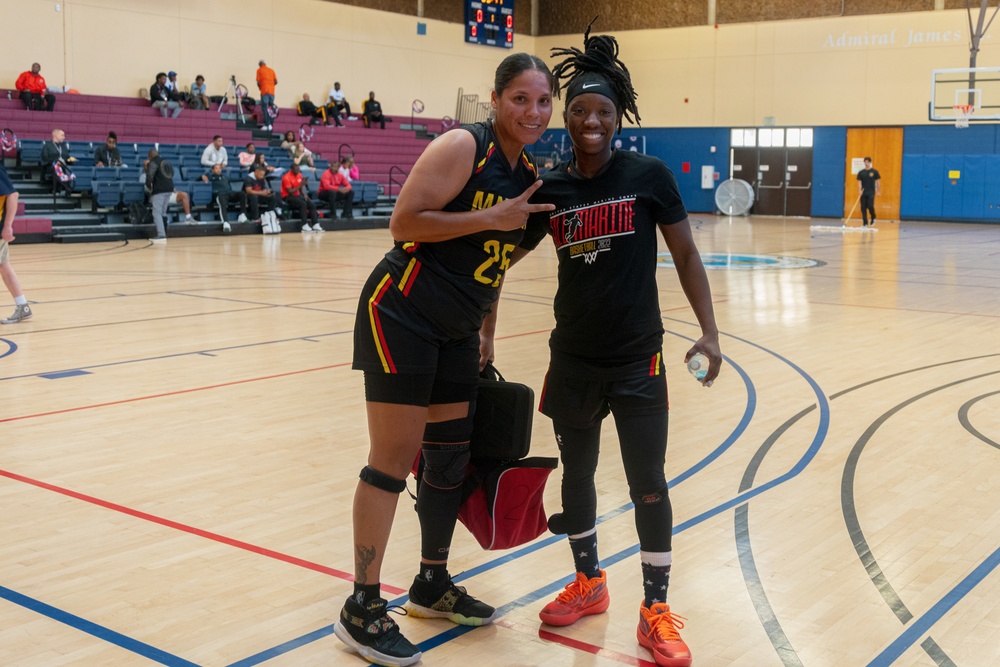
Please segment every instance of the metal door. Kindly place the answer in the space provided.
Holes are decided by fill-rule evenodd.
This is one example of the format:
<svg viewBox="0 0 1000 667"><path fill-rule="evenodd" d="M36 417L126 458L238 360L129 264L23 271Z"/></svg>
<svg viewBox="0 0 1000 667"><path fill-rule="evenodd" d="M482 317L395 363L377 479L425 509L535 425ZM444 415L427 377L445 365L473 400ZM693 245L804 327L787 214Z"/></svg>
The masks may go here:
<svg viewBox="0 0 1000 667"><path fill-rule="evenodd" d="M791 147L786 149L786 160L785 183L786 192L785 199L784 216L811 216L812 160L812 147Z"/></svg>
<svg viewBox="0 0 1000 667"><path fill-rule="evenodd" d="M758 147L758 163L756 185L756 201L753 212L759 215L776 215L780 216L785 214L785 201L786 149L782 147Z"/></svg>

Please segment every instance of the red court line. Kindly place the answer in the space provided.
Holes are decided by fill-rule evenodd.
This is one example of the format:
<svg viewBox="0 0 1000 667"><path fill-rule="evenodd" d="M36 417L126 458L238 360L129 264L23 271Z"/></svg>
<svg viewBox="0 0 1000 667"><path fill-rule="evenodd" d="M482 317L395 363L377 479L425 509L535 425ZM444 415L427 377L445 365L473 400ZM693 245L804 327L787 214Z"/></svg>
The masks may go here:
<svg viewBox="0 0 1000 667"><path fill-rule="evenodd" d="M0 476L28 484L115 511L218 542L294 565L353 582L353 575L319 564L194 527L67 489L0 469ZM390 586L384 583L381 588L394 594L403 594L407 590Z"/></svg>
<svg viewBox="0 0 1000 667"><path fill-rule="evenodd" d="M234 386L246 383L268 380L342 367L349 365L349 362L259 377L200 387L131 398L40 413L0 419L0 423L5 423L92 409L180 395L202 391Z"/></svg>
<svg viewBox="0 0 1000 667"><path fill-rule="evenodd" d="M180 523L117 504L0 469L0 476L32 485L135 517L251 552L349 581L353 581L353 575L319 564ZM227 383L114 401L97 404L3 419L0 423L10 422L79 411L201 391L329 369L349 365L345 363L235 381ZM382 583L383 589L396 595L405 594L406 590Z"/></svg>
<svg viewBox="0 0 1000 667"><path fill-rule="evenodd" d="M537 626L537 635L540 639L562 645L572 649L581 651L636 667L657 667L654 662L576 640L545 630L541 626ZM530 625L504 619L498 619L494 624L527 634L536 634L536 628Z"/></svg>

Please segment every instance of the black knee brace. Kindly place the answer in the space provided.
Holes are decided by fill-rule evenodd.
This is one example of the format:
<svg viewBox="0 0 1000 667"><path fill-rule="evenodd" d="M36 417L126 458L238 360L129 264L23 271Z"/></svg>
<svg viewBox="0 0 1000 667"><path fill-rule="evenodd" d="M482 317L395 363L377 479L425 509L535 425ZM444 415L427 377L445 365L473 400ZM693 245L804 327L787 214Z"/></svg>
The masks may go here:
<svg viewBox="0 0 1000 667"><path fill-rule="evenodd" d="M460 419L426 424L422 448L423 468L422 481L438 489L451 489L462 485L470 459L470 439L472 428L472 417Z"/></svg>
<svg viewBox="0 0 1000 667"><path fill-rule="evenodd" d="M405 480L396 479L369 466L365 466L360 472L359 477L362 481L378 489L393 493L402 493L406 488L406 484Z"/></svg>

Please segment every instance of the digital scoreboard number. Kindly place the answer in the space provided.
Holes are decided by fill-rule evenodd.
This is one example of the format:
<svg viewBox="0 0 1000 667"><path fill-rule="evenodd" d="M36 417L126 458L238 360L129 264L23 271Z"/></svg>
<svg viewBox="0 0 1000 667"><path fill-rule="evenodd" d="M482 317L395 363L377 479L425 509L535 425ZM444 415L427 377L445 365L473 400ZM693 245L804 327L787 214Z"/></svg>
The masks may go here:
<svg viewBox="0 0 1000 667"><path fill-rule="evenodd" d="M514 0L466 0L465 8L466 30L466 42L506 48L513 48L513 20Z"/></svg>

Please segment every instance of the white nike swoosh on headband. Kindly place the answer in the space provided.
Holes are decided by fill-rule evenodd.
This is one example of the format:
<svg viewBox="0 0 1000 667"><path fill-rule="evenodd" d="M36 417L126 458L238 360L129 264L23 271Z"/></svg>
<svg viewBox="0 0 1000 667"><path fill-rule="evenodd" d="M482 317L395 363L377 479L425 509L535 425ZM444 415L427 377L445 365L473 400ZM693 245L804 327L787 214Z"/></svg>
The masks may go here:
<svg viewBox="0 0 1000 667"><path fill-rule="evenodd" d="M586 84L582 85L582 89L587 89L593 87L602 85L599 83L592 83L590 84Z"/></svg>

